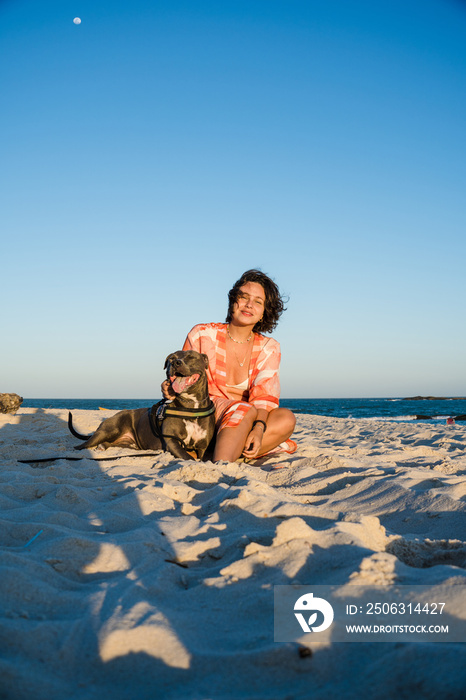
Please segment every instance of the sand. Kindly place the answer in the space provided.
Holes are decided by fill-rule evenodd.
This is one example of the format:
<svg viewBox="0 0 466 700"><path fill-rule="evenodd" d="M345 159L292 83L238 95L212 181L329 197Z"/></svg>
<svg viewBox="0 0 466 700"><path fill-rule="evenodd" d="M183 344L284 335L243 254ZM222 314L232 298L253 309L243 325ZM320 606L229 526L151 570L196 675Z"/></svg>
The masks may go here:
<svg viewBox="0 0 466 700"><path fill-rule="evenodd" d="M156 456L126 449L74 452L75 439L68 433L66 410L20 409L16 415L0 415L0 553L0 696L3 700L122 699L172 698L206 700L210 698L318 699L347 698L464 698L466 690L466 645L462 643L350 643L274 642L273 589L278 584L329 585L369 584L375 587L397 584L441 586L466 583L466 427L299 416L296 433L298 453L269 458L258 464L180 462L163 452ZM109 411L74 411L75 427L89 433ZM19 460L53 458L57 460L25 464ZM458 607L458 617L466 619L466 604Z"/></svg>

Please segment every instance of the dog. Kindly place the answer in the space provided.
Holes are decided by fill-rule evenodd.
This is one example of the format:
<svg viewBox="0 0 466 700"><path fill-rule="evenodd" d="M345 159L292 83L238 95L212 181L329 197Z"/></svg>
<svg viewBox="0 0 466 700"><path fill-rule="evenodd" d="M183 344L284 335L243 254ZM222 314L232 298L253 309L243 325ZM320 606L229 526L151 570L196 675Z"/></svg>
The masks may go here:
<svg viewBox="0 0 466 700"><path fill-rule="evenodd" d="M68 425L71 434L86 442L74 448L78 450L101 446L105 449L111 446L126 447L143 450L166 450L179 459L202 459L213 438L215 426L215 406L209 397L206 371L208 364L208 356L192 350L174 352L166 358L164 368L172 389L176 396L173 400L164 399L151 407L131 410L124 410L103 421L92 435L82 435L75 430L72 424L72 414L69 412Z"/></svg>

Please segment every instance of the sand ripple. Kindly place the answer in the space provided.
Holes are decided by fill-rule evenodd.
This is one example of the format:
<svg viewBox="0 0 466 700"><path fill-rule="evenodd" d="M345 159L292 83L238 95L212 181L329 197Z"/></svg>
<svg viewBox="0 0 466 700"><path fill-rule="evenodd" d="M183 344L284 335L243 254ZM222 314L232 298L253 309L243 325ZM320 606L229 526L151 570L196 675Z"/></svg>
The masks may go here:
<svg viewBox="0 0 466 700"><path fill-rule="evenodd" d="M0 416L0 548L1 554L0 699L5 700L63 700L97 700L109 694L116 700L164 698L310 698L330 698L391 697L460 698L465 686L466 651L462 645L335 644L303 654L298 645L273 643L273 586L277 584L390 585L397 583L440 586L452 581L466 582L466 428L299 416L297 429L298 453L249 464L179 462L166 453L155 456L114 448L106 452L76 453L66 425L67 411L23 409L15 416ZM92 430L102 418L98 411L76 411L80 431Z"/></svg>

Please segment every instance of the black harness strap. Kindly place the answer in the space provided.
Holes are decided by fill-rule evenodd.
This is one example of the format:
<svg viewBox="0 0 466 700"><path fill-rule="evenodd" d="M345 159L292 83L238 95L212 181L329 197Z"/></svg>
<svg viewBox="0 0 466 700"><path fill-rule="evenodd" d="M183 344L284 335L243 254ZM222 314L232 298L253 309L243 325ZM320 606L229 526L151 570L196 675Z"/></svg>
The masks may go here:
<svg viewBox="0 0 466 700"><path fill-rule="evenodd" d="M148 419L151 430L154 436L161 440L163 450L167 451L166 442L166 438L175 439L187 453L189 450L184 441L179 436L163 433L163 423L166 416L171 416L193 418L207 417L215 413L215 406L211 400L209 406L202 409L196 408L174 407L170 407L171 401L164 399L148 409Z"/></svg>
<svg viewBox="0 0 466 700"><path fill-rule="evenodd" d="M211 400L209 407L205 409L193 408L174 408L176 407L170 408L170 403L164 412L164 416L170 415L175 416L193 418L197 418L206 417L213 414L215 411L215 406Z"/></svg>

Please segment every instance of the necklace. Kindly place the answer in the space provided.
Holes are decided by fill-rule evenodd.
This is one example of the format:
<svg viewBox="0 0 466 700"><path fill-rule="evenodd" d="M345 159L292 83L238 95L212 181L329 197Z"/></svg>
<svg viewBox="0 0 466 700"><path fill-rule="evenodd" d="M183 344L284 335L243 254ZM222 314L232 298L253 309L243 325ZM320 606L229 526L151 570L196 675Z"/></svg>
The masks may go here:
<svg viewBox="0 0 466 700"><path fill-rule="evenodd" d="M249 347L246 352L245 356L242 362L239 359L236 353L235 351L234 353L235 357L237 360L240 367L244 367L243 366L249 353Z"/></svg>
<svg viewBox="0 0 466 700"><path fill-rule="evenodd" d="M230 339L234 342L238 344L243 344L249 342L253 336L253 331L252 331L247 339L242 341L237 340L232 337L229 330L229 326L227 326L227 332ZM243 363L244 365L244 360Z"/></svg>

